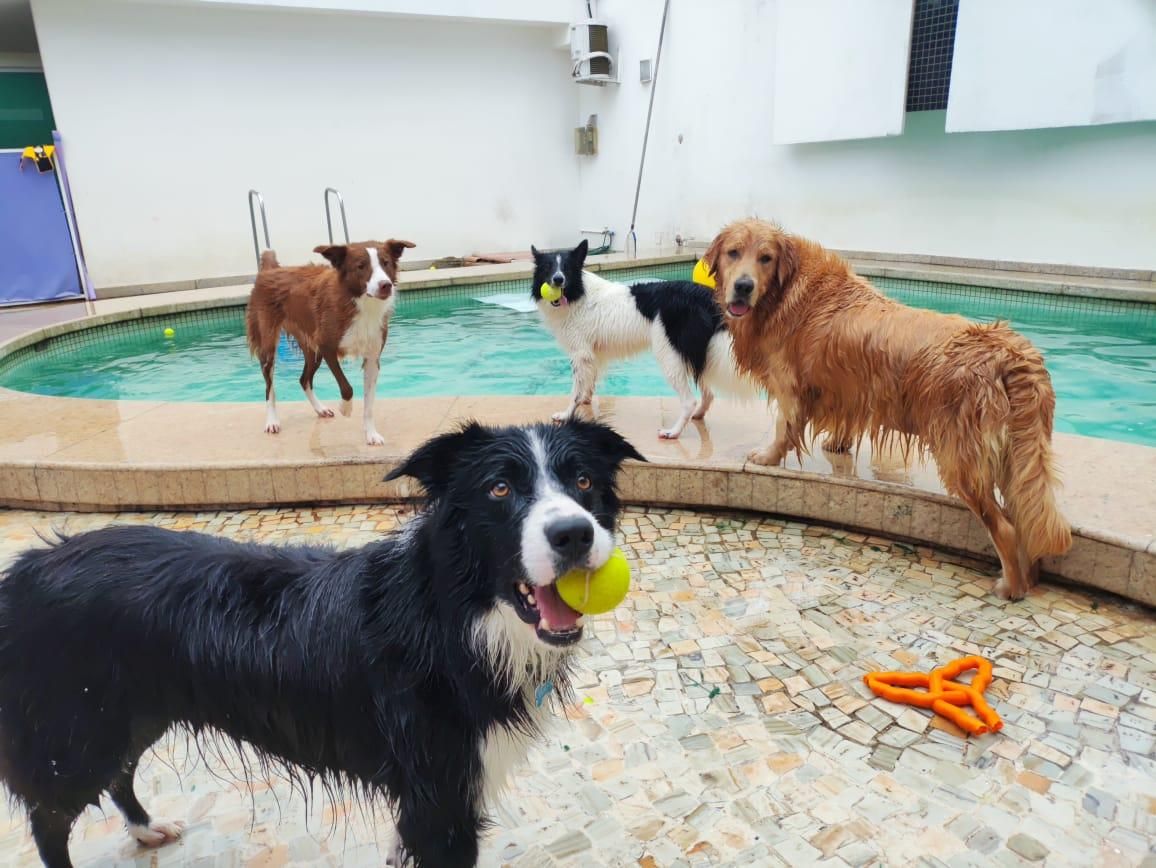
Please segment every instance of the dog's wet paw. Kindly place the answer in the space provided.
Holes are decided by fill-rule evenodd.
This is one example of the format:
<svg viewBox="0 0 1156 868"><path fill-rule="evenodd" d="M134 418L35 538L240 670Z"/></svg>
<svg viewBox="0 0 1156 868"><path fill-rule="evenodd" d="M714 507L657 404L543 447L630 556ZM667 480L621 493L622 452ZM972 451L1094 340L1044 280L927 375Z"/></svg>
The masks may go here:
<svg viewBox="0 0 1156 868"><path fill-rule="evenodd" d="M274 434L278 434L281 429L279 423L270 422L265 425L264 429L265 433Z"/></svg>
<svg viewBox="0 0 1156 868"><path fill-rule="evenodd" d="M1023 599L1025 594L1010 583L1005 576L1000 575L994 584L993 591L996 596L1006 601L1015 602Z"/></svg>
<svg viewBox="0 0 1156 868"><path fill-rule="evenodd" d="M571 411L562 411L553 414L551 418L556 422L564 422L571 418Z"/></svg>
<svg viewBox="0 0 1156 868"><path fill-rule="evenodd" d="M658 438L665 440L674 440L679 438L681 432L670 429L659 429L658 434Z"/></svg>
<svg viewBox="0 0 1156 868"><path fill-rule="evenodd" d="M384 445L385 441L384 437L374 430L366 433L366 443L370 446L380 446Z"/></svg>
<svg viewBox="0 0 1156 868"><path fill-rule="evenodd" d="M771 449L757 449L751 451L748 455L748 459L751 463L762 466L771 466L779 464L783 458Z"/></svg>
<svg viewBox="0 0 1156 868"><path fill-rule="evenodd" d="M144 847L158 847L180 839L186 827L185 822L160 819L153 819L148 826L129 824L128 829L129 835Z"/></svg>
<svg viewBox="0 0 1156 868"><path fill-rule="evenodd" d="M352 401L341 400L339 408L341 414L346 417L350 417L352 414L353 406Z"/></svg>
<svg viewBox="0 0 1156 868"><path fill-rule="evenodd" d="M317 410L317 415L321 418L332 418L335 416L335 412L329 407L323 406Z"/></svg>

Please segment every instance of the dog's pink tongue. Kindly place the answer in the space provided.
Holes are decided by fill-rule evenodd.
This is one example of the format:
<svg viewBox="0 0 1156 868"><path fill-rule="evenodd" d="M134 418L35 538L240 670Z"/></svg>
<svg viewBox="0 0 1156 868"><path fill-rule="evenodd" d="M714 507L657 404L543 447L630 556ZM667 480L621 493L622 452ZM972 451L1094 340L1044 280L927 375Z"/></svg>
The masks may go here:
<svg viewBox="0 0 1156 868"><path fill-rule="evenodd" d="M578 618L580 614L567 605L559 596L556 589L552 584L548 586L535 586L534 591L536 602L542 619L547 625L547 629L554 631L563 631L574 629Z"/></svg>
<svg viewBox="0 0 1156 868"><path fill-rule="evenodd" d="M746 315L750 310L749 304L739 301L733 301L728 306L728 310L732 315L740 317Z"/></svg>

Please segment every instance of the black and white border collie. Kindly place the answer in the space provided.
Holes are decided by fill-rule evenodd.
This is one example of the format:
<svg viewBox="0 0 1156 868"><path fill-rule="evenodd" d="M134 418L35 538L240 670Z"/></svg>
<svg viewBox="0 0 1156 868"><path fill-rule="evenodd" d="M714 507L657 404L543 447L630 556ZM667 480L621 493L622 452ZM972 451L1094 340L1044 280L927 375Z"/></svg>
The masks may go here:
<svg viewBox="0 0 1156 868"><path fill-rule="evenodd" d="M531 292L542 318L570 359L574 379L570 407L553 416L558 421L574 417L581 407L591 405L597 381L609 363L652 349L667 380L680 398L680 415L672 426L658 430L660 439L677 439L691 419L704 419L717 391L746 399L757 394L755 383L739 374L733 359L732 340L711 290L689 281L655 281L626 286L582 270L589 246L585 239L572 250L540 251L531 246L535 267ZM539 289L544 282L562 291L561 298L553 302L542 299ZM696 399L693 384L698 384L702 397Z"/></svg>
<svg viewBox="0 0 1156 868"><path fill-rule="evenodd" d="M417 478L428 493L423 511L399 532L355 550L244 544L206 535L147 527L112 527L85 533L21 554L0 584L0 778L29 813L33 838L48 868L69 867L68 835L77 816L106 792L125 817L131 837L148 846L179 838L183 825L152 818L134 795L134 774L140 755L171 729L254 749L262 762L298 780L320 779L329 790L385 800L397 818L398 845L392 859L432 868L475 866L488 808L549 717L550 700L567 695L568 656L583 632L581 617L560 600L553 581L571 568L597 568L610 556L619 505L615 484L621 462L642 457L621 436L603 425L575 420L563 426L489 428L473 423L427 442L387 476Z"/></svg>

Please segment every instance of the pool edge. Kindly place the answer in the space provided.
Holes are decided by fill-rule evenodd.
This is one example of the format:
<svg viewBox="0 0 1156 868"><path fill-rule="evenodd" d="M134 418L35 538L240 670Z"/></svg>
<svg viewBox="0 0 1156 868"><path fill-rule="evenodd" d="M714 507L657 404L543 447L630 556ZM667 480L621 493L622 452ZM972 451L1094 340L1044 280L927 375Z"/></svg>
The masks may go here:
<svg viewBox="0 0 1156 868"><path fill-rule="evenodd" d="M385 484L383 478L407 451L396 447L384 452L353 446L306 459L297 454L267 455L249 460L213 461L205 455L174 455L163 461L124 455L100 459L43 454L0 459L0 505L10 508L57 511L207 511L357 503L406 502L418 492L407 479ZM635 505L738 510L802 520L960 553L995 565L994 552L984 528L959 501L927 487L784 467L756 467L731 453L673 458L664 445L635 438L651 463L629 463L622 472L621 487L624 501ZM1074 545L1066 556L1044 560L1045 573L1156 607L1156 537L1116 530L1111 521L1080 513L1081 491L1067 489L1067 512L1073 525ZM486 400L465 398L425 402L435 407L430 430L404 438L413 441L450 427ZM543 417L541 399L507 399L483 421L516 423ZM382 419L404 418L421 399L379 399ZM161 404L170 419L184 417L190 426L205 404ZM633 415L658 412L659 399L618 399ZM1056 435L1069 454L1083 452L1099 441L1072 435ZM20 395L23 410L36 414L31 402L70 401L89 403L88 399L54 399ZM139 403L130 419L145 423L157 406ZM238 424L253 428L252 410L233 405ZM1133 450L1156 466L1156 448L1133 446ZM253 435L254 455L267 440ZM115 420L102 436L115 439ZM16 393L4 391L0 399L13 400ZM280 438L304 437L300 430ZM61 443L57 453L76 448ZM302 445L282 438L285 447Z"/></svg>

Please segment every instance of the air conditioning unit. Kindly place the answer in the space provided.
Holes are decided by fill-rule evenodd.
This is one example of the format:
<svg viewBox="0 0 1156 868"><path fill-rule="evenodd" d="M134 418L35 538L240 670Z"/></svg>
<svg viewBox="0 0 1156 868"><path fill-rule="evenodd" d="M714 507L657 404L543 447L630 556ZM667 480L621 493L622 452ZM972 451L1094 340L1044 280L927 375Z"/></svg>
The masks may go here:
<svg viewBox="0 0 1156 868"><path fill-rule="evenodd" d="M609 40L608 25L596 19L590 18L583 22L571 25L570 32L570 41L572 68L572 76L576 82L583 84L602 85L618 83L614 59L609 51Z"/></svg>

